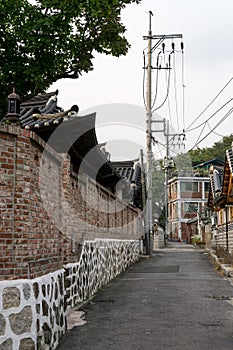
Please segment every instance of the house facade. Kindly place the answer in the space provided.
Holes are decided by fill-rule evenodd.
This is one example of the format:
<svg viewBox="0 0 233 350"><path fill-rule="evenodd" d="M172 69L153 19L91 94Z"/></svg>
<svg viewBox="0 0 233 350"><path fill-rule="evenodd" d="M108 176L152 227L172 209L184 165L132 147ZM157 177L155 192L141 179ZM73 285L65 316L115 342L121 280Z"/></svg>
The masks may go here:
<svg viewBox="0 0 233 350"><path fill-rule="evenodd" d="M212 225L211 229L209 233L211 237L216 244L216 250L220 247L224 249L230 253L233 253L233 152L232 148L226 151L226 156L225 161L224 168L220 168L213 166L210 169L210 187L208 201L207 205L211 213Z"/></svg>
<svg viewBox="0 0 233 350"><path fill-rule="evenodd" d="M190 238L188 233L187 222L191 219L197 218L198 221L204 210L207 202L208 195L209 181L209 177L173 177L168 183L168 232L169 238L174 239L178 239L189 242Z"/></svg>

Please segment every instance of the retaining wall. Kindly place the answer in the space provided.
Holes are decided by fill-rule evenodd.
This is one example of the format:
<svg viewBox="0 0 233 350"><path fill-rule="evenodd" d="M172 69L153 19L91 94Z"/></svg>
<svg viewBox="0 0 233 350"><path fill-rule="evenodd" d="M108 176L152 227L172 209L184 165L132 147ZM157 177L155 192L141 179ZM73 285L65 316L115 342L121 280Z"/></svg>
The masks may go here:
<svg viewBox="0 0 233 350"><path fill-rule="evenodd" d="M95 294L101 287L105 285L132 264L138 260L139 254L139 241L105 240L93 240L84 243L79 262L68 264L62 269L34 279L24 279L0 282L0 350L54 350L58 344L59 340L66 330L66 318L68 310L76 304L81 302Z"/></svg>
<svg viewBox="0 0 233 350"><path fill-rule="evenodd" d="M217 234L216 239L217 246L220 246L226 249L227 248L226 239L226 233L224 232ZM229 231L228 234L228 249L229 253L233 253L233 231Z"/></svg>

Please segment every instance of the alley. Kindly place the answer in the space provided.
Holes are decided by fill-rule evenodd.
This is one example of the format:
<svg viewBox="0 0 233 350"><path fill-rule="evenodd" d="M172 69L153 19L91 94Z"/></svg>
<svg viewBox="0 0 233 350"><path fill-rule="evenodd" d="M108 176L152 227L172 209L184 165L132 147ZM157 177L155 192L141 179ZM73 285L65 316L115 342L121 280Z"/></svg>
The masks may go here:
<svg viewBox="0 0 233 350"><path fill-rule="evenodd" d="M56 350L121 350L135 350L139 349L148 350L218 350L233 350L233 287L228 279L219 275L215 270L204 250L194 249L189 245L169 243L167 248L155 252L150 260L142 260L100 291L96 297L81 308L85 316L86 324L73 327L64 337Z"/></svg>

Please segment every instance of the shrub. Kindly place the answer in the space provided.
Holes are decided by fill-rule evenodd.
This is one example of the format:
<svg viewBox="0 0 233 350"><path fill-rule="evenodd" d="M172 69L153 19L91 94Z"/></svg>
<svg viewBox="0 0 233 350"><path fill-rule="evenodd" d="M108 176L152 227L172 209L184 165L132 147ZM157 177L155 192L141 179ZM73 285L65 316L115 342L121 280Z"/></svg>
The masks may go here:
<svg viewBox="0 0 233 350"><path fill-rule="evenodd" d="M201 236L199 235L195 235L191 237L192 241L192 245L193 243L194 245L198 243L199 242L201 242Z"/></svg>

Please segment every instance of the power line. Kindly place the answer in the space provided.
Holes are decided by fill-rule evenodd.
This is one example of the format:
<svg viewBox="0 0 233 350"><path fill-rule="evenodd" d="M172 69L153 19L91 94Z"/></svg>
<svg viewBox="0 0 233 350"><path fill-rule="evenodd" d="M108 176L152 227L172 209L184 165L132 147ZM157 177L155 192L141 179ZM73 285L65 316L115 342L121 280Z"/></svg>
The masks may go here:
<svg viewBox="0 0 233 350"><path fill-rule="evenodd" d="M232 98L229 100L224 104L209 117L208 119L197 126L190 129L187 129L186 132L190 132L193 131L197 129L208 122L211 119L220 111L228 104L233 100L233 98Z"/></svg>
<svg viewBox="0 0 233 350"><path fill-rule="evenodd" d="M200 139L200 138L202 135L204 131L206 124L206 122L203 126L203 127L197 139L195 144L197 144Z"/></svg>
<svg viewBox="0 0 233 350"><path fill-rule="evenodd" d="M217 127L229 117L233 111L233 106L224 116L214 127L215 128L212 128L198 143L194 143L196 144L189 150L195 149L194 148L209 136Z"/></svg>
<svg viewBox="0 0 233 350"><path fill-rule="evenodd" d="M226 135L222 135L214 131L212 132L218 136L222 137L222 138ZM211 131L211 127L207 121L207 125Z"/></svg>
<svg viewBox="0 0 233 350"><path fill-rule="evenodd" d="M181 66L182 64L182 109L183 125L183 130L185 130L185 85L184 68L184 45L182 41L181 43L182 60Z"/></svg>
<svg viewBox="0 0 233 350"><path fill-rule="evenodd" d="M211 101L204 109L194 120L187 128L187 131L191 131L189 130L192 125L198 120L211 105L218 97L230 83L233 79L233 77L230 78L230 79L219 92Z"/></svg>
<svg viewBox="0 0 233 350"><path fill-rule="evenodd" d="M175 55L174 53L173 64L174 80L174 89L175 103L175 107L177 122L177 124L178 134L180 130L179 123L178 107L177 96L177 90L176 73L176 66Z"/></svg>
<svg viewBox="0 0 233 350"><path fill-rule="evenodd" d="M170 55L174 52L171 52L169 56L169 65L168 70L169 68L168 79L167 86L167 90L164 100L159 106L152 110L152 114L159 109L164 105L167 99L169 94L170 84L170 75L171 77L170 70Z"/></svg>
<svg viewBox="0 0 233 350"><path fill-rule="evenodd" d="M156 74L156 86L154 99L152 105L151 109L152 108L153 109L155 104L158 92L158 78L159 68L158 70L159 64L159 57L162 52L163 51L160 51L157 56L157 60L156 67L157 67Z"/></svg>
<svg viewBox="0 0 233 350"><path fill-rule="evenodd" d="M166 144L161 143L161 142L157 140L155 141L156 143L157 144L161 146L166 149ZM178 152L174 150L174 147L171 152L177 154L175 155L180 155L181 153L182 152Z"/></svg>
<svg viewBox="0 0 233 350"><path fill-rule="evenodd" d="M146 69L145 54L145 48L143 51L143 97L144 107L146 108L145 93L145 83Z"/></svg>

